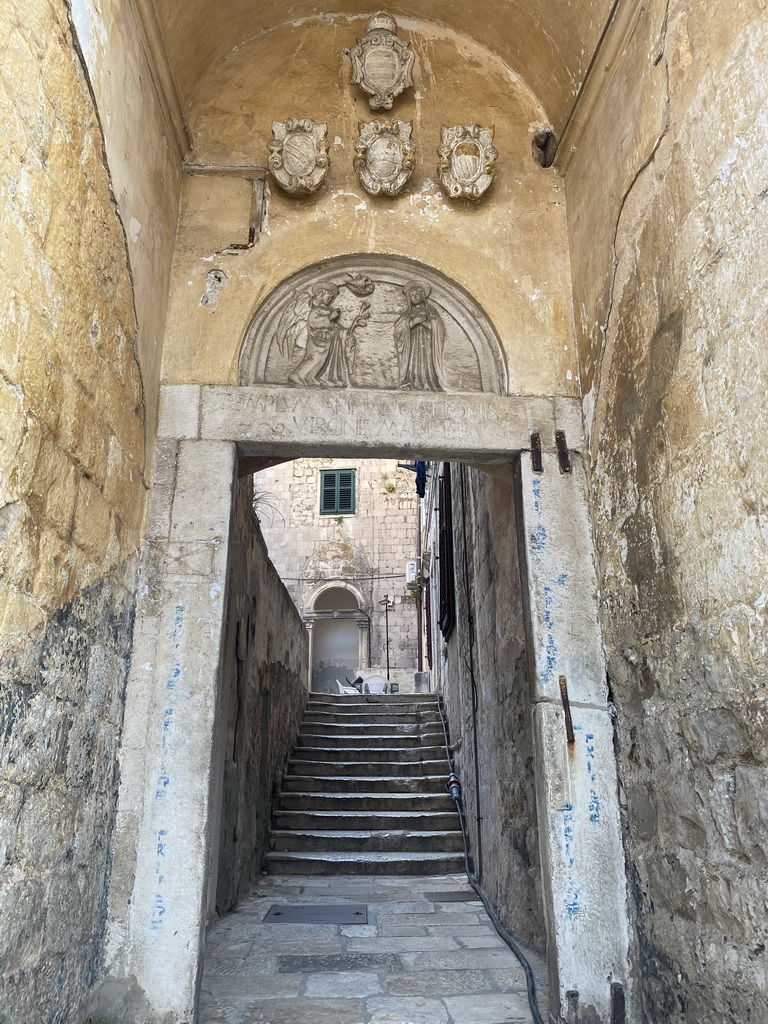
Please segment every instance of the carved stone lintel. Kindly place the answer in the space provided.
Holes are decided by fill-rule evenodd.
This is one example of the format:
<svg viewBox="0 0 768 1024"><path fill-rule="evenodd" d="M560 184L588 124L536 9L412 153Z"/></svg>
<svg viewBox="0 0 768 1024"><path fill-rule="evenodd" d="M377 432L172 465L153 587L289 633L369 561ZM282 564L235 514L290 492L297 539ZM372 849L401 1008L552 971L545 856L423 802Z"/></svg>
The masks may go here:
<svg viewBox="0 0 768 1024"><path fill-rule="evenodd" d="M499 154L493 146L495 127L485 128L478 124L469 125L443 126L441 130L441 142L438 150L439 160L437 169L439 178L450 198L465 198L477 200L486 192L495 175L495 164Z"/></svg>
<svg viewBox="0 0 768 1024"><path fill-rule="evenodd" d="M358 84L369 95L368 100L371 109L391 109L395 98L405 89L413 85L412 77L415 55L408 44L397 38L397 24L394 18L385 12L378 12L367 22L367 34L350 52L353 68L352 84Z"/></svg>
<svg viewBox="0 0 768 1024"><path fill-rule="evenodd" d="M329 170L327 123L316 123L310 118L290 118L283 122L272 122L273 137L269 144L269 170L282 189L291 194L309 194L319 190Z"/></svg>
<svg viewBox="0 0 768 1024"><path fill-rule="evenodd" d="M394 119L391 123L380 121L358 122L359 134L354 143L355 155L353 165L365 189L372 195L385 194L391 196L399 194L413 171L415 148L411 140L413 122Z"/></svg>

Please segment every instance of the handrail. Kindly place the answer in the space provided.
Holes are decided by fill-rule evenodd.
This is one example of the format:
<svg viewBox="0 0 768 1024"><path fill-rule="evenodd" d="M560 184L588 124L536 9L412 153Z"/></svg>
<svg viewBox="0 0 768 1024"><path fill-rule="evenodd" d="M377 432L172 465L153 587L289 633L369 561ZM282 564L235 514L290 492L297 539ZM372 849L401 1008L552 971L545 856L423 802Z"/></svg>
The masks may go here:
<svg viewBox="0 0 768 1024"><path fill-rule="evenodd" d="M537 1005L534 976L531 966L514 936L504 927L477 880L477 876L470 864L469 844L466 831L461 794L461 786L453 764L449 741L446 716L441 697L438 693L438 706L445 739L446 757L450 772L447 784L447 788L456 806L463 840L465 870L469 883L480 899L498 934L509 947L519 962L525 974L529 1007L535 1024L545 1024Z"/></svg>

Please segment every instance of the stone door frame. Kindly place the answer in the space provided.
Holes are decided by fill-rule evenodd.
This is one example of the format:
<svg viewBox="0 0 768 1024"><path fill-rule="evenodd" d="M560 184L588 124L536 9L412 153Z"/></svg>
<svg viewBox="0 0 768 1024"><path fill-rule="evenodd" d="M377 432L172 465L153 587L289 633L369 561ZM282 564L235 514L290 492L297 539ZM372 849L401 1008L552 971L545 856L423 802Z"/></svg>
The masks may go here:
<svg viewBox="0 0 768 1024"><path fill-rule="evenodd" d="M537 801L552 991L566 1016L576 991L583 1020L610 1021L613 988L629 984L629 926L611 718L608 713L596 574L583 459L580 403L576 398L466 394L301 390L284 386L163 386L154 477L142 563L121 757L121 775L104 959L106 988L121 1005L139 1008L115 1019L161 1024L195 1024L206 926L213 915L218 841L217 775L221 768L216 726L234 485L239 459L252 456L410 458L519 465L530 631ZM572 468L561 471L554 431L565 431ZM574 728L567 730L559 680L566 679ZM541 437L541 472L532 465L531 434Z"/></svg>

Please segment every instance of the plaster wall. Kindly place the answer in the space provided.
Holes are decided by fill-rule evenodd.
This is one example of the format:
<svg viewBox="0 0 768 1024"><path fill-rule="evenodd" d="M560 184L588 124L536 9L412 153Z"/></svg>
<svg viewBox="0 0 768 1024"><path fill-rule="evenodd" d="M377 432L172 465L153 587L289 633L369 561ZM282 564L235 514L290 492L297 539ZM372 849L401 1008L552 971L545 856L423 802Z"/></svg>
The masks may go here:
<svg viewBox="0 0 768 1024"><path fill-rule="evenodd" d="M391 678L412 684L417 665L417 641L418 627L416 605L405 583L405 562L416 558L417 502L414 473L398 469L396 459L299 459L255 474L256 492L264 496L257 506L271 558L302 615L314 611L315 597L325 579L348 579L359 595L360 614L370 618L370 635L367 628L359 646L356 620L352 618L354 663L346 662L350 673L368 668L386 674L385 612L379 602L387 595L394 603L389 610L390 668L397 671ZM354 469L356 474L356 513L339 517L319 514L321 469ZM320 635L325 622L315 624L313 668L321 657L325 660ZM358 662L358 646L366 653L370 636L370 665Z"/></svg>
<svg viewBox="0 0 768 1024"><path fill-rule="evenodd" d="M125 235L134 290L134 300L139 329L138 354L144 388L148 450L151 454L156 425L161 356L182 174L182 163L188 148L188 136L152 0L112 0L107 4L92 0L70 0L71 18L96 102L113 192Z"/></svg>
<svg viewBox="0 0 768 1024"><path fill-rule="evenodd" d="M2 838L0 842L0 1003L3 1019L29 1022L80 1019L97 971L117 783L116 768L133 613L135 559L145 504L143 391L135 355L136 327L124 238L111 193L99 122L70 30L66 6L56 0L10 0L0 13L0 363L0 682Z"/></svg>
<svg viewBox="0 0 768 1024"><path fill-rule="evenodd" d="M758 443L767 426L764 339L768 298L764 274L768 55L764 4L747 1L705 6L671 0L636 7L616 66L596 76L605 86L594 98L590 121L561 161L566 175L579 351L591 448L595 519L610 683L617 712L617 743L626 814L626 838L639 943L638 975L646 1019L720 1024L768 1017L765 981L768 779L765 719L768 670L766 474Z"/></svg>
<svg viewBox="0 0 768 1024"><path fill-rule="evenodd" d="M189 164L216 167L266 164L272 121L305 115L328 124L331 166L328 181L314 197L296 200L269 183L268 220L252 249L225 254L226 247L247 242L252 200L251 182L234 174L187 176L184 185L163 364L164 382L236 383L238 357L245 329L259 305L288 275L321 259L364 251L406 256L432 266L465 287L484 310L499 333L509 368L511 393L578 395L573 347L567 246L562 185L557 172L539 167L531 157L531 135L546 122L546 113L514 70L476 43L429 22L415 23L402 32L416 51L415 89L398 98L390 116L413 120L417 152L416 168L403 194L393 199L368 196L351 167L359 120L375 118L358 87L351 87L349 61L339 51L350 42L347 21L325 14L321 20L278 26L264 36L249 41L209 68L199 85L188 117L194 145ZM435 182L440 125L475 122L496 126L495 144L500 153L498 177L481 203L449 202ZM200 305L211 269L221 269L228 277L217 304Z"/></svg>
<svg viewBox="0 0 768 1024"><path fill-rule="evenodd" d="M252 477L242 479L236 487L230 565L228 610L224 646L220 724L221 817L215 907L220 914L231 909L259 877L266 848L273 793L279 784L306 705L307 639L305 627L290 597L271 563L252 508Z"/></svg>
<svg viewBox="0 0 768 1024"><path fill-rule="evenodd" d="M577 5L566 0L519 0L512 6L504 0L488 0L482 7L472 3L446 4L438 0L396 0L385 8L406 28L412 28L414 18L425 19L477 40L491 52L519 71L545 103L558 130L562 125L587 68L592 53L611 10L611 0L582 0ZM159 14L186 108L192 103L206 70L254 39L263 40L286 15L286 6L278 0L264 0L256 8L247 0L228 0L226 18L211 18L203 0L165 0ZM360 0L349 0L334 8L334 14L321 12L314 0L298 0L287 9L294 24L323 23L333 35L337 50L354 45L355 38L365 35L365 24L374 8Z"/></svg>

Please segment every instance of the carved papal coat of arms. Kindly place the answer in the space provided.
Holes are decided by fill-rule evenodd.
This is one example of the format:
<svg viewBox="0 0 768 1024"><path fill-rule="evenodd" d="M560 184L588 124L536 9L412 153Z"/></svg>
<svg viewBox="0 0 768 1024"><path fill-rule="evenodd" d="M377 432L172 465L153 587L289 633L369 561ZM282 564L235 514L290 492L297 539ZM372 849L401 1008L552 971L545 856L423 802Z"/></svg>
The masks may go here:
<svg viewBox="0 0 768 1024"><path fill-rule="evenodd" d="M310 118L290 118L283 122L272 122L272 139L269 144L269 169L275 179L284 190L293 194L307 194L315 192L322 184L328 172L329 164L326 123L316 123Z"/></svg>
<svg viewBox="0 0 768 1024"><path fill-rule="evenodd" d="M365 189L372 195L384 194L390 196L398 195L413 171L415 150L411 137L413 124L395 119L390 123L382 121L358 122L359 134L354 143L355 153L353 165Z"/></svg>
<svg viewBox="0 0 768 1024"><path fill-rule="evenodd" d="M385 12L379 12L370 18L367 24L367 34L350 52L353 68L352 84L358 84L367 93L371 109L391 109L395 98L405 89L413 85L412 77L415 55L408 44L397 38L397 24L394 18Z"/></svg>
<svg viewBox="0 0 768 1024"><path fill-rule="evenodd" d="M495 164L499 152L492 146L495 127L485 128L478 124L469 125L443 126L441 130L441 142L438 150L439 160L437 169L440 180L451 198L465 198L477 200L486 192L495 175Z"/></svg>

